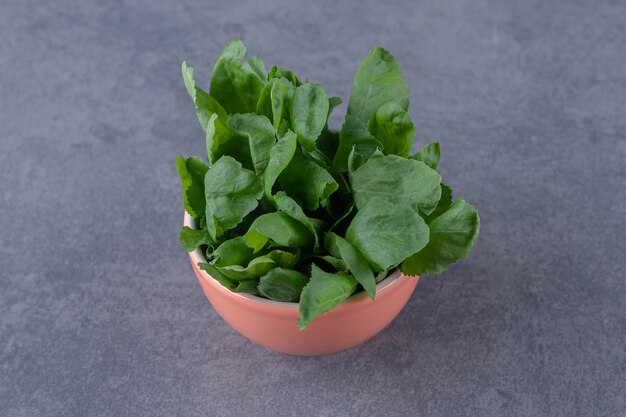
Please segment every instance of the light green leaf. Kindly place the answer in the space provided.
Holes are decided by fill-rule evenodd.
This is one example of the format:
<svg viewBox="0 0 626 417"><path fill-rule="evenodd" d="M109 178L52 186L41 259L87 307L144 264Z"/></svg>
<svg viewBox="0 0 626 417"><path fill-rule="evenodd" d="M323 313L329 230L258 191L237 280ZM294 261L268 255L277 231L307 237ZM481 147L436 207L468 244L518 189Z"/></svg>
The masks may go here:
<svg viewBox="0 0 626 417"><path fill-rule="evenodd" d="M314 239L314 248L319 247L319 240L314 226L310 218L306 216L302 208L290 197L280 190L274 197L277 209L282 212L301 223L310 233Z"/></svg>
<svg viewBox="0 0 626 417"><path fill-rule="evenodd" d="M375 197L359 210L348 228L346 234L346 239L360 251L372 267L375 273L399 264L407 257L422 249L427 244L429 237L429 229L423 219L408 205L396 204Z"/></svg>
<svg viewBox="0 0 626 417"><path fill-rule="evenodd" d="M329 101L325 89L321 84L305 83L295 89L290 109L291 125L294 132L304 139L304 142L307 149L315 149L315 141L325 127L329 109Z"/></svg>
<svg viewBox="0 0 626 417"><path fill-rule="evenodd" d="M439 142L434 142L425 146L413 155L410 158L420 161L424 163L432 169L436 169L438 166L440 158L440 146Z"/></svg>
<svg viewBox="0 0 626 417"><path fill-rule="evenodd" d="M228 119L228 124L231 129L238 134L247 137L249 146L250 153L255 170L258 176L262 176L268 164L270 156L270 152L275 142L275 132L270 121L265 116L247 113L245 114L234 114Z"/></svg>
<svg viewBox="0 0 626 417"><path fill-rule="evenodd" d="M223 51L214 65L210 86L210 95L220 102L228 114L254 112L260 92L266 82L260 73L259 62L255 58L245 66L243 60L247 47L239 40L235 38Z"/></svg>
<svg viewBox="0 0 626 417"><path fill-rule="evenodd" d="M204 194L204 178L208 168L200 158L196 157L191 157L186 159L182 156L178 156L176 160L176 165L179 176L181 180L183 201L185 209L192 217L198 219L204 216L206 204Z"/></svg>
<svg viewBox="0 0 626 417"><path fill-rule="evenodd" d="M277 78L279 79L284 77L288 80L295 86L301 85L301 82L293 71L282 68L275 66L273 66L270 71L268 75L270 79Z"/></svg>
<svg viewBox="0 0 626 417"><path fill-rule="evenodd" d="M388 203L400 203L408 205L416 210L420 210L427 214L431 213L435 208L441 196L441 190L440 186L441 178L439 174L421 162L392 155L385 156L377 151L366 163L350 174L350 180L353 190L354 198L357 208L360 209L372 199L377 197L385 199Z"/></svg>
<svg viewBox="0 0 626 417"><path fill-rule="evenodd" d="M194 78L194 69L187 66L186 62L182 62L182 73L185 86L195 105L198 119L202 127L206 130L209 119L213 114L217 114L218 118L224 122L226 121L227 115L222 106L212 97L202 89L196 85Z"/></svg>
<svg viewBox="0 0 626 417"><path fill-rule="evenodd" d="M238 236L232 239L224 241L220 246L216 248L212 255L214 259L212 262L215 266L221 267L235 265L247 265L254 257L254 253L252 249L246 245L243 236Z"/></svg>
<svg viewBox="0 0 626 417"><path fill-rule="evenodd" d="M276 81L273 85L270 91L270 96L273 124L274 128L278 130L283 119L289 119L288 110L294 94L295 89L287 79L283 78Z"/></svg>
<svg viewBox="0 0 626 417"><path fill-rule="evenodd" d="M310 322L320 315L332 309L348 298L354 291L357 285L357 281L351 275L343 274L333 274L325 272L313 264L312 269L311 278L308 284L303 289L300 297L298 326L301 330L305 329Z"/></svg>
<svg viewBox="0 0 626 417"><path fill-rule="evenodd" d="M384 104L391 101L396 103L406 110L408 105L409 88L403 78L398 64L390 53L382 48L376 47L370 51L362 61L355 76L345 121L341 132L339 146L334 161L334 166L341 171L345 171L348 157L354 145L363 146L362 144L372 145L372 136L368 134L366 129L368 122L374 113Z"/></svg>
<svg viewBox="0 0 626 417"><path fill-rule="evenodd" d="M408 113L403 107L393 102L387 102L381 106L371 118L368 127L369 132L383 145L383 151L385 155L394 154L403 157L408 157L415 137L415 129Z"/></svg>
<svg viewBox="0 0 626 417"><path fill-rule="evenodd" d="M307 246L313 242L313 238L308 231L303 225L286 214L281 212L275 212L262 215L255 219L244 237L247 245L254 249L255 253L262 249L268 241L272 241L275 245L294 248Z"/></svg>
<svg viewBox="0 0 626 417"><path fill-rule="evenodd" d="M462 199L459 199L445 212L430 222L430 239L428 243L423 249L406 259L402 265L402 271L408 275L437 274L441 273L451 264L465 257L470 251L478 237L480 221L476 208Z"/></svg>
<svg viewBox="0 0 626 417"><path fill-rule="evenodd" d="M263 192L263 185L260 179L252 172L242 167L241 163L228 156L222 156L208 172L205 177L206 214L207 220L207 229L213 238L217 239L219 230L218 226L226 230L231 229L241 222L246 215L256 208Z"/></svg>
<svg viewBox="0 0 626 417"><path fill-rule="evenodd" d="M210 236L206 230L200 230L194 229L184 226L179 234L179 240L181 244L182 249L188 252L192 252L202 245L208 245L214 243Z"/></svg>
<svg viewBox="0 0 626 417"><path fill-rule="evenodd" d="M297 148L289 164L280 175L278 180L283 189L289 195L301 201L304 208L308 210L315 210L320 206L320 201L330 196L339 186L331 174L319 165L305 157L300 149Z"/></svg>
<svg viewBox="0 0 626 417"><path fill-rule="evenodd" d="M274 184L283 170L287 167L294 155L296 148L297 141L296 134L288 130L287 132L276 144L270 151L270 158L264 176L264 185L265 195L270 201L273 200L272 193L272 189Z"/></svg>
<svg viewBox="0 0 626 417"><path fill-rule="evenodd" d="M297 302L304 287L309 282L309 277L299 272L294 270L277 267L271 270L265 275L260 278L258 289L260 294L272 300L288 302Z"/></svg>
<svg viewBox="0 0 626 417"><path fill-rule="evenodd" d="M376 291L376 283L374 275L367 261L360 251L349 242L341 237L333 233L328 233L324 243L328 243L327 246L334 246L336 249L328 251L332 253L339 253L340 257L345 263L352 274L363 287L369 296L374 300Z"/></svg>
<svg viewBox="0 0 626 417"><path fill-rule="evenodd" d="M268 74L265 67L264 63L258 55L254 55L247 61L249 62L244 63L244 68L246 71L256 73L257 77L264 81L268 81Z"/></svg>

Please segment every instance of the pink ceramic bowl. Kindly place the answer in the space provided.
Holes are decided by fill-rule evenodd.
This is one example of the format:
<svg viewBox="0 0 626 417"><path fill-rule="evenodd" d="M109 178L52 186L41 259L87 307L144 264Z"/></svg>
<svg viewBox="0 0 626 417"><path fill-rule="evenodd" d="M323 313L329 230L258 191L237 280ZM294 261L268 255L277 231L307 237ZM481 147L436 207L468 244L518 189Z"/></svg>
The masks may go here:
<svg viewBox="0 0 626 417"><path fill-rule="evenodd" d="M198 268L197 262L207 262L201 251L197 250L189 254L192 265L201 287L212 305L224 320L245 337L265 347L281 352L298 355L322 355L338 352L355 346L374 336L393 320L405 305L416 287L419 277L408 277L397 270L378 284L375 300L371 300L364 292L354 295L337 307L313 320L305 330L297 330L298 303L278 302L252 295L232 292L224 287L205 271ZM185 225L194 228L193 220L186 212L184 220Z"/></svg>

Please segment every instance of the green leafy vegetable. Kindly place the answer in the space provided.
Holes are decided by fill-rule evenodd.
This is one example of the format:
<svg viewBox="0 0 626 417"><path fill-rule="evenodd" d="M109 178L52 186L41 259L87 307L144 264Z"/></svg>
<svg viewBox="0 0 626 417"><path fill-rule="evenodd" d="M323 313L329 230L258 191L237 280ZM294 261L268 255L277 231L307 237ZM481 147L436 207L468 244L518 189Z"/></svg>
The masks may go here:
<svg viewBox="0 0 626 417"><path fill-rule="evenodd" d="M176 165L182 185L182 189L183 201L185 209L192 217L197 218L204 216L206 204L204 196L204 178L209 168L197 157L191 157L187 159L181 156L177 156Z"/></svg>
<svg viewBox="0 0 626 417"><path fill-rule="evenodd" d="M357 281L351 275L343 274L333 274L325 272L313 264L310 281L303 289L300 298L298 328L303 329L316 317L330 310L348 298L354 291L357 285Z"/></svg>
<svg viewBox="0 0 626 417"><path fill-rule="evenodd" d="M369 296L373 299L375 298L376 284L374 275L364 256L348 241L332 233L328 233L326 241L328 246L333 246L337 249L329 249L329 252L339 254L339 256L345 263L349 270L356 279L363 287Z"/></svg>
<svg viewBox="0 0 626 417"><path fill-rule="evenodd" d="M213 240L206 230L197 230L184 226L179 235L179 240L181 244L182 249L188 252L191 252L203 245L213 244Z"/></svg>
<svg viewBox="0 0 626 417"><path fill-rule="evenodd" d="M246 48L240 40L234 40L224 49L214 65L208 92L197 86L194 69L183 62L181 68L183 81L204 132L208 164L198 157L176 159L185 209L195 221L196 228L183 227L178 238L185 251L203 250L207 260L198 265L227 289L285 302L299 302L299 326L302 330L315 318L335 307L357 291L365 291L373 300L377 284L400 269L406 274L437 274L469 252L479 233L479 218L475 208L463 200L452 203L452 192L436 171L440 157L440 144L434 141L409 157L415 134L415 127L408 113L409 89L402 76L399 65L389 52L379 47L370 50L360 64L355 75L344 121L340 131L333 131L329 125L330 113L342 102L340 97L329 96L322 85L307 80L303 83L293 71L275 65L268 71L258 55L245 61Z"/></svg>
<svg viewBox="0 0 626 417"><path fill-rule="evenodd" d="M358 249L376 272L398 265L406 258L420 250L427 244L429 237L429 229L423 219L413 210L409 206L401 204L394 204L384 200L377 198L371 200L361 209L357 213L346 232L346 239Z"/></svg>
<svg viewBox="0 0 626 417"><path fill-rule="evenodd" d="M256 58L244 64L243 59L247 49L240 40L236 39L231 42L222 52L213 69L210 87L210 95L220 103L229 114L255 112L260 92L267 80L262 77L261 70L262 62Z"/></svg>
<svg viewBox="0 0 626 417"><path fill-rule="evenodd" d="M441 178L438 173L421 162L392 155L385 156L377 151L366 163L349 175L357 208L360 209L373 198L382 198L391 203L402 203L428 214L434 210L440 198L441 192L440 182Z"/></svg>
<svg viewBox="0 0 626 417"><path fill-rule="evenodd" d="M424 163L432 169L436 169L438 166L440 158L440 146L439 142L433 142L433 143L426 145L413 155L410 158L420 161Z"/></svg>
<svg viewBox="0 0 626 417"><path fill-rule="evenodd" d="M275 142L275 133L271 123L265 116L250 114L236 114L231 116L228 122L230 128L237 133L248 137L248 145L255 170L258 176L262 176L268 164L272 148Z"/></svg>
<svg viewBox="0 0 626 417"><path fill-rule="evenodd" d="M315 210L319 207L320 201L328 197L340 187L331 174L321 166L307 158L298 148L296 150L291 161L280 175L278 180L284 191L289 195L301 201L304 208L308 210Z"/></svg>
<svg viewBox="0 0 626 417"><path fill-rule="evenodd" d="M290 302L298 301L303 288L305 287L309 280L309 277L297 271L284 268L278 267L271 270L265 275L260 278L260 282L258 286L259 293L272 300Z"/></svg>
<svg viewBox="0 0 626 417"><path fill-rule="evenodd" d="M387 102L379 108L370 120L368 128L369 132L382 144L384 155L394 154L403 157L408 157L414 140L415 132L414 126L406 109L394 102Z"/></svg>
<svg viewBox="0 0 626 417"><path fill-rule="evenodd" d="M258 217L252 224L244 237L246 244L254 249L255 253L262 249L269 241L278 246L297 248L303 247L312 243L313 237L304 225L286 214L281 212L274 212L265 214Z"/></svg>
<svg viewBox="0 0 626 417"><path fill-rule="evenodd" d="M453 263L465 257L469 252L477 239L479 231L479 217L475 207L467 203L463 199L459 199L445 212L430 222L430 239L428 243L422 250L407 258L402 265L402 271L407 275L439 274Z"/></svg>
<svg viewBox="0 0 626 417"><path fill-rule="evenodd" d="M307 149L313 149L315 146L315 141L325 127L329 111L329 101L324 87L318 84L309 83L305 83L295 89L291 105L290 116L291 114L291 125L295 133L296 133L305 140Z"/></svg>
<svg viewBox="0 0 626 417"><path fill-rule="evenodd" d="M261 180L252 172L243 168L241 164L229 156L222 156L207 173L205 177L205 193L207 228L213 239L217 239L223 230L231 229L240 223L246 215L256 208L263 192L263 186Z"/></svg>

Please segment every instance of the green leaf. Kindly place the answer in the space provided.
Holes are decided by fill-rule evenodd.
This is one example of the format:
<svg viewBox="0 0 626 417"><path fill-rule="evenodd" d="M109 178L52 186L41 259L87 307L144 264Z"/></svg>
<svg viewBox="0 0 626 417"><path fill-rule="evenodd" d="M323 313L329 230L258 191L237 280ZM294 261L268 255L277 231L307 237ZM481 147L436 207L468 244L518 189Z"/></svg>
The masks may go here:
<svg viewBox="0 0 626 417"><path fill-rule="evenodd" d="M297 149L288 165L280 175L278 180L284 191L291 196L301 201L304 208L308 210L315 210L320 206L320 201L330 196L339 186L331 174L316 163L305 157L301 150Z"/></svg>
<svg viewBox="0 0 626 417"><path fill-rule="evenodd" d="M208 245L214 243L210 236L206 230L198 230L194 229L184 226L179 234L179 240L181 244L182 249L188 252L192 252L202 245Z"/></svg>
<svg viewBox="0 0 626 417"><path fill-rule="evenodd" d="M305 140L307 149L313 149L315 146L315 141L325 127L329 109L329 101L325 89L321 84L306 83L296 88L292 99L290 113L292 130Z"/></svg>
<svg viewBox="0 0 626 417"><path fill-rule="evenodd" d="M443 183L441 183L441 197L435 209L428 215L423 216L426 222L429 223L435 218L443 213L448 210L452 203L452 192L451 188Z"/></svg>
<svg viewBox="0 0 626 417"><path fill-rule="evenodd" d="M287 251L275 250L253 259L245 267L240 265L232 265L221 267L215 266L216 269L224 276L232 280L238 281L259 278L267 273L272 269L276 267L293 268L300 256Z"/></svg>
<svg viewBox="0 0 626 417"><path fill-rule="evenodd" d="M425 146L413 155L410 158L420 161L424 163L432 169L436 169L438 166L440 158L440 146L439 142L434 142Z"/></svg>
<svg viewBox="0 0 626 417"><path fill-rule="evenodd" d="M301 82L293 71L282 68L275 66L273 66L270 71L268 75L270 79L277 78L279 79L284 77L288 80L295 86L301 85Z"/></svg>
<svg viewBox="0 0 626 417"><path fill-rule="evenodd" d="M218 226L225 230L231 229L241 222L246 215L256 208L263 192L263 185L260 179L252 172L242 167L241 163L228 156L222 156L208 172L205 177L206 214L207 220L207 229L213 238L217 239L219 230Z"/></svg>
<svg viewBox="0 0 626 417"><path fill-rule="evenodd" d="M268 199L273 200L272 193L273 186L279 176L288 165L292 159L296 149L297 138L295 133L288 131L273 147L270 152L270 158L264 176L264 185L265 195Z"/></svg>
<svg viewBox="0 0 626 417"><path fill-rule="evenodd" d="M218 118L223 121L226 121L227 115L224 109L216 100L203 90L196 85L194 78L194 69L187 66L186 62L182 62L182 73L185 86L195 105L198 119L202 127L206 130L209 119L213 114L217 114Z"/></svg>
<svg viewBox="0 0 626 417"><path fill-rule="evenodd" d="M297 302L303 289L309 281L309 277L297 271L278 267L271 270L265 275L260 278L260 282L258 286L258 290L260 294L272 300L288 302Z"/></svg>
<svg viewBox="0 0 626 417"><path fill-rule="evenodd" d="M290 197L280 190L274 197L277 209L299 222L308 230L314 239L314 246L315 248L319 246L319 240L314 226L310 218L306 216L302 208Z"/></svg>
<svg viewBox="0 0 626 417"><path fill-rule="evenodd" d="M360 209L372 199L377 197L385 199L388 203L400 203L408 205L416 210L418 209L428 214L434 210L441 196L441 178L439 174L421 162L392 155L385 156L377 151L366 163L350 174L350 180L353 190L354 198L357 208Z"/></svg>
<svg viewBox="0 0 626 417"><path fill-rule="evenodd" d="M408 113L403 107L393 102L387 102L379 108L370 120L368 127L369 132L383 145L383 151L385 155L394 154L403 157L408 157L415 137L415 129Z"/></svg>
<svg viewBox="0 0 626 417"><path fill-rule="evenodd" d="M258 59L253 59L244 65L243 59L246 51L244 44L236 38L223 50L214 66L210 85L210 94L220 103L229 114L254 112L261 89L266 82L260 71L260 64Z"/></svg>
<svg viewBox="0 0 626 417"><path fill-rule="evenodd" d="M220 246L216 248L212 255L215 259L211 262L216 266L221 267L235 265L247 265L254 257L254 253L252 249L246 245L243 236L238 236L232 239L224 241Z"/></svg>
<svg viewBox="0 0 626 417"><path fill-rule="evenodd" d="M249 280L242 280L238 282L238 285L231 291L238 293L246 293L255 295L259 293L257 287L259 283L259 279L251 279Z"/></svg>
<svg viewBox="0 0 626 417"><path fill-rule="evenodd" d="M347 230L345 238L360 251L372 267L375 273L399 264L407 257L417 252L427 244L429 237L428 227L422 218L408 205L400 204L395 204L379 198L374 198L358 211Z"/></svg>
<svg viewBox="0 0 626 417"><path fill-rule="evenodd" d="M264 81L268 81L268 74L265 67L264 63L258 55L254 55L247 61L249 62L244 63L244 70L255 73L257 77Z"/></svg>
<svg viewBox="0 0 626 417"><path fill-rule="evenodd" d="M294 94L295 88L285 79L283 78L276 81L273 85L270 91L270 98L273 124L274 128L278 130L283 119L288 119L288 110Z"/></svg>
<svg viewBox="0 0 626 417"><path fill-rule="evenodd" d="M247 245L254 249L255 253L262 249L270 239L275 245L294 248L307 246L312 243L313 239L309 232L303 225L286 214L279 212L275 212L262 215L255 219L244 237Z"/></svg>
<svg viewBox="0 0 626 417"><path fill-rule="evenodd" d="M275 142L275 132L270 121L265 116L246 113L248 114L235 114L230 117L228 121L229 127L238 134L248 138L249 149L253 164L257 175L262 176L268 164L271 150Z"/></svg>
<svg viewBox="0 0 626 417"><path fill-rule="evenodd" d="M321 256L316 257L322 260L331 266L338 272L346 273L348 272L348 268L345 262L341 258L329 255L325 255Z"/></svg>
<svg viewBox="0 0 626 417"><path fill-rule="evenodd" d="M370 156L377 150L382 150L383 146L367 129L367 125L347 113L342 128L339 134L339 144L333 162L333 167L340 172L346 172L348 160L350 154L353 150L366 159Z"/></svg>
<svg viewBox="0 0 626 417"><path fill-rule="evenodd" d="M216 280L222 285L228 289L232 291L236 289L239 283L228 278L219 272L219 270L214 266L208 263L203 263L201 262L197 264L199 268L207 272L210 276Z"/></svg>
<svg viewBox="0 0 626 417"><path fill-rule="evenodd" d="M298 326L301 330L305 329L310 322L320 315L332 309L348 298L354 291L357 285L357 281L351 275L343 274L333 274L325 272L313 264L312 269L311 278L308 284L303 289L300 297Z"/></svg>
<svg viewBox="0 0 626 417"><path fill-rule="evenodd" d="M329 250L329 252L334 253L338 252L352 274L363 287L369 296L373 299L375 298L376 288L376 283L374 275L367 261L357 248L356 248L348 241L333 233L328 233L325 241L330 245L335 246L336 250Z"/></svg>
<svg viewBox="0 0 626 417"><path fill-rule="evenodd" d="M409 88L403 78L398 64L390 53L382 48L376 47L370 51L362 61L355 75L345 121L340 136L340 143L334 161L334 166L344 172L347 168L347 159L354 145L371 147L373 138L366 130L368 122L374 113L384 104L391 101L396 103L406 110L408 105Z"/></svg>
<svg viewBox="0 0 626 417"><path fill-rule="evenodd" d="M176 160L176 165L179 176L181 180L183 201L185 209L192 217L197 219L203 216L206 208L204 193L204 178L208 168L200 158L196 157L191 157L186 159L182 156L178 156Z"/></svg>
<svg viewBox="0 0 626 417"><path fill-rule="evenodd" d="M249 169L253 169L248 137L237 134L230 129L227 124L218 118L217 114L213 114L207 122L206 131L206 144L208 159L213 164L223 156L230 156L242 163L245 168Z"/></svg>
<svg viewBox="0 0 626 417"><path fill-rule="evenodd" d="M465 257L470 251L478 237L480 221L476 208L462 199L459 199L445 212L430 222L430 239L428 243L423 249L406 259L402 265L402 271L408 275L437 274L441 273L451 264Z"/></svg>

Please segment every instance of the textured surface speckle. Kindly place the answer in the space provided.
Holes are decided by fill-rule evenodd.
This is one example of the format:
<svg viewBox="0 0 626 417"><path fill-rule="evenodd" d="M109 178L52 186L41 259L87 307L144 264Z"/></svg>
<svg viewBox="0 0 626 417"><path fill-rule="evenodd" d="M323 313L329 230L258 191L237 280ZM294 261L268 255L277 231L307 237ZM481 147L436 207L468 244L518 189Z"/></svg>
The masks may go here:
<svg viewBox="0 0 626 417"><path fill-rule="evenodd" d="M0 413L2 417L75 416L518 416L626 416L626 26L624 1L318 1L314 2L62 1L3 0L0 4ZM317 358L298 358L268 351L239 336L216 315L201 291L176 237L182 221L179 185L174 163L177 154L203 154L203 136L180 76L181 60L194 65L201 86L208 83L210 69L221 48L234 36L243 37L251 52L327 86L329 93L348 98L351 79L361 57L375 44L389 48L399 61L411 89L411 111L420 145L437 138L443 145L442 175L457 193L478 206L482 220L481 235L471 256L439 277L422 279L408 305L393 324L366 344L340 354ZM344 104L331 121L339 127Z"/></svg>

